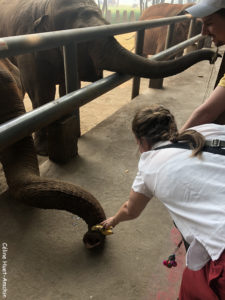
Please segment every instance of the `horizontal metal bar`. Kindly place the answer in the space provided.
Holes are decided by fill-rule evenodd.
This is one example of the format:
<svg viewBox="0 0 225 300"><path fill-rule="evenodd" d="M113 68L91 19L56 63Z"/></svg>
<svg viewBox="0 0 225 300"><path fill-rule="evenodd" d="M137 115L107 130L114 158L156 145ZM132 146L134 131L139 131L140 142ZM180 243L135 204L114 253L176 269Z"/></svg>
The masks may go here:
<svg viewBox="0 0 225 300"><path fill-rule="evenodd" d="M182 50L188 47L188 46L192 45L196 42L200 40L205 39L205 37L200 34L199 34L187 40L169 48L152 56L152 57L149 59L160 60L166 59L175 54L181 50Z"/></svg>
<svg viewBox="0 0 225 300"><path fill-rule="evenodd" d="M150 21L139 21L128 23L100 26L89 27L87 28L71 29L58 31L39 33L16 36L13 36L0 38L0 56L1 58L9 56L13 56L25 53L36 51L44 50L61 46L71 42L73 38L76 43L94 39L101 38L107 36L121 34L154 27L157 27L187 20L193 19L192 15L187 15L183 16L179 16L167 18L163 18Z"/></svg>
<svg viewBox="0 0 225 300"><path fill-rule="evenodd" d="M42 106L15 119L1 125L0 128L0 150L5 148L26 136L29 135L36 130L46 126L74 110L132 78L128 75L113 74L81 89L68 94L63 97ZM180 17L165 18L152 21L140 21L136 22L85 28L62 31L21 36L9 37L0 39L0 57L5 57L11 55L15 55L34 51L47 49L71 43L72 38L79 42L95 38L99 38L108 35L112 35L125 33L163 25L167 25L172 23L190 19L190 16L178 16ZM170 53L177 49L177 51L182 48L177 48L180 44L151 57L151 59L163 59L171 55ZM203 37L199 35L188 41L182 43L184 48Z"/></svg>
<svg viewBox="0 0 225 300"><path fill-rule="evenodd" d="M97 81L83 88L76 91L70 93L62 97L44 105L34 110L12 120L5 123L0 126L0 151L12 144L25 137L29 135L36 130L46 126L70 112L89 102L95 98L103 94L125 82L132 77L129 75L123 75L115 73L107 77Z"/></svg>
<svg viewBox="0 0 225 300"><path fill-rule="evenodd" d="M107 77L97 81L83 88L68 94L21 116L5 123L0 126L0 150L1 150L35 131L36 130L46 126L70 112L82 106L103 94L132 78L130 75L122 75L116 73ZM151 57L150 60L161 60L173 54L175 49L177 51L190 45L199 40L205 37L198 35L189 40L165 50Z"/></svg>

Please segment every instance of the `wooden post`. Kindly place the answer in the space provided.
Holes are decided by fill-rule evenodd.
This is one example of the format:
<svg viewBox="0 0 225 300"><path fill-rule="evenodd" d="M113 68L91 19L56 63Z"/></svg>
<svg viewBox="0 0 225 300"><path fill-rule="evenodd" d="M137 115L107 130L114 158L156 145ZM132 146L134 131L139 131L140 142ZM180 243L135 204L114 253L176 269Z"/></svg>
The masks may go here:
<svg viewBox="0 0 225 300"><path fill-rule="evenodd" d="M110 24L112 21L111 10L107 10L106 15L106 19Z"/></svg>
<svg viewBox="0 0 225 300"><path fill-rule="evenodd" d="M128 21L127 10L124 10L123 13L123 22L127 22Z"/></svg>
<svg viewBox="0 0 225 300"><path fill-rule="evenodd" d="M136 21L134 12L133 9L130 13L129 20L130 22L135 21Z"/></svg>
<svg viewBox="0 0 225 300"><path fill-rule="evenodd" d="M115 22L118 23L120 23L120 11L118 10L116 10Z"/></svg>

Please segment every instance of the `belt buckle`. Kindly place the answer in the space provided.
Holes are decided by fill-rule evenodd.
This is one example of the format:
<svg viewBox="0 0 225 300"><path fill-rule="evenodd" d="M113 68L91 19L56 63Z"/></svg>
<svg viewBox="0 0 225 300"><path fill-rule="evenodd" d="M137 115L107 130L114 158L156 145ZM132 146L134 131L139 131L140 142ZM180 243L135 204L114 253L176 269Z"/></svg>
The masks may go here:
<svg viewBox="0 0 225 300"><path fill-rule="evenodd" d="M214 147L220 147L221 143L222 142L218 139L214 139L211 141L211 145L209 146Z"/></svg>

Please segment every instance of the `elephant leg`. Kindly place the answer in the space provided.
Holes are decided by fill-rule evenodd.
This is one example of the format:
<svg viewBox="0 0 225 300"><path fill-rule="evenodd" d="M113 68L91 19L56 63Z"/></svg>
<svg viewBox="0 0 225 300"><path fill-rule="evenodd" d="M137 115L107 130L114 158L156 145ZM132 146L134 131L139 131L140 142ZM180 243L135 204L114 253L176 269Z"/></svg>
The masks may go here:
<svg viewBox="0 0 225 300"><path fill-rule="evenodd" d="M59 85L59 96L61 97L65 95L66 93L66 89L65 82L61 82ZM81 88L81 83L79 82L78 88Z"/></svg>
<svg viewBox="0 0 225 300"><path fill-rule="evenodd" d="M51 74L52 72L50 66L41 61L39 62L35 60L33 54L27 54L19 57L18 62L18 66L20 70L21 74L21 79L24 87L30 98L32 103L33 109L37 108L55 99L55 91L56 91L54 79ZM34 140L36 151L39 155L48 156L48 131L47 127L36 131L34 135Z"/></svg>
<svg viewBox="0 0 225 300"><path fill-rule="evenodd" d="M65 83L61 83L59 86L59 96L61 97L65 95L66 94L66 90Z"/></svg>
<svg viewBox="0 0 225 300"><path fill-rule="evenodd" d="M48 151L49 159L57 163L65 163L76 156L78 151L77 146L77 141L80 134L80 126L79 109L75 109L77 110L73 110L62 118L54 122L49 126L48 137ZM64 96L66 92L64 82L59 87L59 92L60 96Z"/></svg>
<svg viewBox="0 0 225 300"><path fill-rule="evenodd" d="M74 121L75 123L74 122L75 129L73 130L77 131L75 133L75 137L73 138L78 137L82 136L81 135L80 128L80 115L79 108L77 109L71 113L72 114L67 116L69 117L74 115L75 117ZM59 93L60 97L64 96L66 93L66 91L65 82L61 83L60 82L59 89ZM79 81L79 85L78 88L81 88L81 84Z"/></svg>
<svg viewBox="0 0 225 300"><path fill-rule="evenodd" d="M44 156L48 156L48 127L45 127L38 130L34 133L34 141L35 147L37 154ZM36 100L42 99L44 100L39 101L39 105L37 107L38 107L53 100L54 100L55 94L55 86L54 84L50 85L43 84L39 84L38 92L33 99L35 99L34 102L35 104ZM34 105L33 108L36 108Z"/></svg>
<svg viewBox="0 0 225 300"><path fill-rule="evenodd" d="M179 52L178 52L175 57L178 58L178 57L182 57L184 52L183 50Z"/></svg>

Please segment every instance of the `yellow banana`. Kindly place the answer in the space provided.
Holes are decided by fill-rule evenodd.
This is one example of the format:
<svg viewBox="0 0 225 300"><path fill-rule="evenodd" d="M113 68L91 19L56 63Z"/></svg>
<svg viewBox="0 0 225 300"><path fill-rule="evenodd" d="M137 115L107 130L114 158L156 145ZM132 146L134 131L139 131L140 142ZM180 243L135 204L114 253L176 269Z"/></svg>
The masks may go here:
<svg viewBox="0 0 225 300"><path fill-rule="evenodd" d="M93 231L99 231L104 235L108 235L113 234L112 228L114 227L110 226L110 228L106 229L102 226L104 225L98 224L91 227L92 232Z"/></svg>

